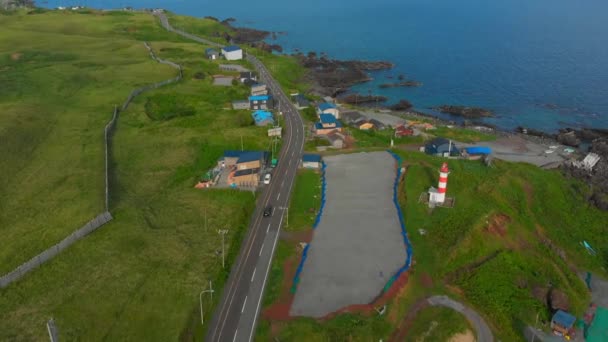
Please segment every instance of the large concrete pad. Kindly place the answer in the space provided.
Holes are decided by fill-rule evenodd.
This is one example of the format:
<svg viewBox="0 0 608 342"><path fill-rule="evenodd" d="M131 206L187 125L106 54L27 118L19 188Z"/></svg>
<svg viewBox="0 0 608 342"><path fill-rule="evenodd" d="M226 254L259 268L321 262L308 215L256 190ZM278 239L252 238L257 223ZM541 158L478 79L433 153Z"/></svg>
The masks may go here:
<svg viewBox="0 0 608 342"><path fill-rule="evenodd" d="M394 180L396 176L395 160L388 152L372 152L325 157L327 186L324 213L314 235L303 270L291 310L291 315L321 317L350 305L370 303L378 296L390 278L406 261L406 252L401 233L397 210L392 200Z"/></svg>

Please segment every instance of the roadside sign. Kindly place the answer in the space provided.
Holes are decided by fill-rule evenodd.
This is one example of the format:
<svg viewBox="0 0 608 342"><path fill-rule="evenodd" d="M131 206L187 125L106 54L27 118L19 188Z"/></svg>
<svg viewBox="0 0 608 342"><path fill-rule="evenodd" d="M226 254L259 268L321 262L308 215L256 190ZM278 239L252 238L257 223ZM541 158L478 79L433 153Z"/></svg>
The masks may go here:
<svg viewBox="0 0 608 342"><path fill-rule="evenodd" d="M271 137L276 136L281 137L281 133L282 129L281 127L278 127L274 128L268 129L268 136Z"/></svg>

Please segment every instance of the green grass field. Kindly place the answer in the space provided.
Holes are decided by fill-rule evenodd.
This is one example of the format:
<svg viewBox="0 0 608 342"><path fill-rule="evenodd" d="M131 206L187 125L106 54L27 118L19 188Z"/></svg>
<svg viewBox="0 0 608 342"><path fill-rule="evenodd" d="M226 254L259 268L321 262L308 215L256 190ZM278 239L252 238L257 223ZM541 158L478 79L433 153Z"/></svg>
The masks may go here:
<svg viewBox="0 0 608 342"><path fill-rule="evenodd" d="M470 143L496 140L496 135L487 133L480 132L472 129L463 128L457 127L451 128L444 126L440 126L435 129L428 132L438 137L442 137L448 139L452 139L461 142Z"/></svg>
<svg viewBox="0 0 608 342"><path fill-rule="evenodd" d="M531 165L499 162L491 169L476 161L451 160L448 196L456 197L456 205L453 209L440 208L430 212L427 207L417 202L419 195L437 182L438 170L444 160L416 152L395 151L402 156L407 167L405 182L401 185L399 197L413 249L415 262L406 287L388 305L388 311L384 318L358 316L361 327L382 323L382 329L370 329L361 335L361 340L387 339L417 299L436 294L446 294L473 307L488 321L498 338L504 341L521 341L521 328L526 324L533 323L537 315L547 321L549 314L541 300L534 297L531 291L551 284L568 296L572 313L581 315L589 297L583 282L578 279L573 269L598 272L605 275L608 264L608 250L601 247L608 244L605 223L608 219L608 213L599 211L585 202L586 186L566 179L557 171L545 171ZM347 315L340 315L322 324L310 319L296 319L287 323L275 323L275 335L281 340L310 333L311 339L328 339L341 324L344 331L349 329ZM257 336L260 341L271 335L270 322L263 322ZM597 256L589 255L579 243L584 239L599 250ZM566 254L565 260L558 257L558 251L541 242L541 238L550 240ZM421 235L418 229L424 229L427 234ZM428 329L420 324L419 331Z"/></svg>
<svg viewBox="0 0 608 342"><path fill-rule="evenodd" d="M255 197L249 192L195 190L193 185L215 162L225 149L238 149L242 138L246 149L267 149L269 142L264 129L246 125L240 117L249 113L226 109L230 101L245 97L249 91L243 86L213 87L209 75L219 70L217 64L203 58L204 47L165 32L150 14L113 12L85 14L53 11L49 13L0 15L0 88L8 90L0 92L0 173L4 176L0 183L0 270L3 274L63 238L103 210L103 128L110 118L115 104L122 104L132 88L174 77L175 69L152 61L141 41L148 40L159 57L184 65L184 81L142 94L120 116L113 144L112 222L69 248L51 261L0 292L0 340L42 340L48 338L45 322L54 316L61 340L135 340L140 341L201 340L199 293L213 279L216 301L253 210ZM161 111L171 110L177 102L189 110L189 115L149 117L146 113L146 102L162 103ZM227 269L221 269L221 239L216 231L226 227ZM205 300L206 317L210 317L213 304ZM199 71L207 76L201 80L192 78ZM208 228L203 224L206 211L208 215ZM202 21L207 26L217 24Z"/></svg>
<svg viewBox="0 0 608 342"><path fill-rule="evenodd" d="M300 170L297 175L295 184L295 188L291 197L291 201L289 211L289 226L285 228L288 231L298 231L311 229L320 206L321 202L321 178L320 171L310 170Z"/></svg>

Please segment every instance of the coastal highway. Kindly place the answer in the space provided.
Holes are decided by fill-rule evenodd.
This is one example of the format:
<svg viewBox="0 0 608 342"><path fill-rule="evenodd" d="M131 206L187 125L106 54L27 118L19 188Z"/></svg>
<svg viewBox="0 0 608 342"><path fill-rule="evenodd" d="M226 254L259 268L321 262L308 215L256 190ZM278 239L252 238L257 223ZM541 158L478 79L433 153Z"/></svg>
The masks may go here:
<svg viewBox="0 0 608 342"><path fill-rule="evenodd" d="M207 330L206 341L253 341L258 316L260 312L263 295L271 264L293 185L303 148L305 134L303 121L299 113L262 63L255 56L247 55L247 59L259 73L261 81L267 85L278 104L278 110L284 117L283 144L278 158L279 162L273 173L270 185L265 187L258 198L256 206L249 228L222 294L220 301ZM207 45L220 46L216 43L173 28L163 13L155 12L154 14L159 17L163 26L168 30ZM269 205L274 208L271 217L263 217L263 209Z"/></svg>

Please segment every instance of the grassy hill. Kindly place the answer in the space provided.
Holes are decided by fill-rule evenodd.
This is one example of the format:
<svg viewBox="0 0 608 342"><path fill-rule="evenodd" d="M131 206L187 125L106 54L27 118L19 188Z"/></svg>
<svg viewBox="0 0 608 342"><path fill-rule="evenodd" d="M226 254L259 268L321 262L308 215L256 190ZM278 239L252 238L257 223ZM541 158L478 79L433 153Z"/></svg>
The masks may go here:
<svg viewBox="0 0 608 342"><path fill-rule="evenodd" d="M386 339L401 326L405 317L419 299L436 294L446 294L471 306L485 318L498 338L504 341L522 341L521 330L526 324L534 324L538 314L539 321L548 321L550 314L543 296L550 285L567 296L571 312L580 316L588 304L589 293L577 273L592 271L605 276L608 265L608 234L606 226L608 214L588 205L585 199L588 189L586 185L567 179L557 171L546 171L531 165L498 161L490 168L477 161L450 160L448 195L456 198L456 207L431 209L418 201L420 194L437 183L439 166L445 159L433 157L417 152L395 151L402 156L407 172L399 190L399 199L414 252L414 264L406 286L389 303L385 316L361 314L342 314L323 322L301 318L288 321L262 320L256 340L263 341L275 336L279 339L317 341L330 339L340 332L341 338L359 341ZM274 262L270 288L281 288L272 282L281 281L280 265L291 259L298 261L297 242L283 242L281 257ZM415 319L411 336L430 329L427 321ZM595 247L598 255L590 255L579 243L584 240ZM305 195L296 184L295 199ZM439 325L454 321L437 318ZM265 301L267 308L272 301ZM272 298L281 297L273 293Z"/></svg>
<svg viewBox="0 0 608 342"><path fill-rule="evenodd" d="M219 73L218 63L204 60L204 46L190 42L165 31L151 14L128 12L65 11L34 10L0 14L0 175L0 273L4 274L69 234L103 210L103 128L111 117L114 105L122 103L133 88L174 77L177 70L152 61L142 41L148 41L159 57L183 64L184 81L142 94L120 116L113 143L113 176L111 208L114 220L8 288L0 290L0 340L42 340L47 338L45 322L54 316L62 340L129 340L162 341L200 337L199 294L212 279L218 299L229 268L221 270L221 257L215 252L222 247L217 229L229 228L226 240L228 267L237 251L254 206L255 197L251 192L195 190L194 182L213 165L224 149L239 149L242 137L246 149L269 148L265 130L252 126L249 112L228 110L230 101L247 97L246 86L214 87L209 74ZM187 19L207 30L226 30L214 21ZM211 314L212 303L204 302L206 314ZM208 216L208 228L203 224L206 212Z"/></svg>

